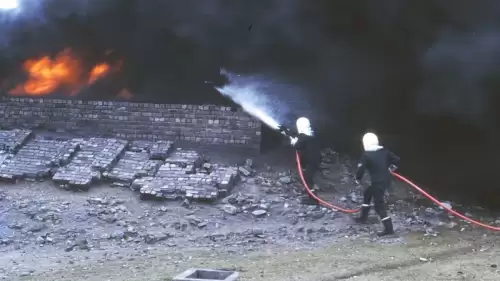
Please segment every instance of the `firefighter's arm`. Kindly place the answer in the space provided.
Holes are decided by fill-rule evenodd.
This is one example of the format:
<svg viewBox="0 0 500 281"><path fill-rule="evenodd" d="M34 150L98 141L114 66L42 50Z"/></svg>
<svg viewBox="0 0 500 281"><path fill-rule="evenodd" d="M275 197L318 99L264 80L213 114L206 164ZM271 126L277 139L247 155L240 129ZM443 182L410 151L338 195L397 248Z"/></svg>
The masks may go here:
<svg viewBox="0 0 500 281"><path fill-rule="evenodd" d="M356 183L359 184L359 183L363 177L366 169L366 157L363 153L363 155L360 160L357 166L357 170L355 176Z"/></svg>
<svg viewBox="0 0 500 281"><path fill-rule="evenodd" d="M388 154L389 170L390 172L394 172L397 168L396 164L398 164L400 160L400 157L399 157L392 152L390 150Z"/></svg>
<svg viewBox="0 0 500 281"><path fill-rule="evenodd" d="M388 153L389 160L389 164L394 165L398 164L400 160L400 157L399 157L392 152L390 150Z"/></svg>
<svg viewBox="0 0 500 281"><path fill-rule="evenodd" d="M299 150L303 148L305 144L305 139L302 137L291 137L291 144L294 148Z"/></svg>

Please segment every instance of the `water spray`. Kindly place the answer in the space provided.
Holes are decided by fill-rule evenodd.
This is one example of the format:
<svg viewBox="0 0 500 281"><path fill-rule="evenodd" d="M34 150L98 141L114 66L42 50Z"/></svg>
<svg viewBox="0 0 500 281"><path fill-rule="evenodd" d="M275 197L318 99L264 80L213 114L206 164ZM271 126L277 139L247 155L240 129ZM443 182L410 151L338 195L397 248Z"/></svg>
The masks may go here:
<svg viewBox="0 0 500 281"><path fill-rule="evenodd" d="M0 10L13 10L18 8L19 7L19 3L18 0L1 0L0 3Z"/></svg>
<svg viewBox="0 0 500 281"><path fill-rule="evenodd" d="M229 82L222 86L216 86L213 82L205 81L205 83L213 85L216 90L233 101L241 106L244 111L263 122L265 124L272 129L279 131L281 127L280 113L277 109L280 107L282 108L284 104L277 105L272 103L268 91L269 83L265 81L260 77L245 77L231 73L224 69L221 69L221 75L224 75Z"/></svg>

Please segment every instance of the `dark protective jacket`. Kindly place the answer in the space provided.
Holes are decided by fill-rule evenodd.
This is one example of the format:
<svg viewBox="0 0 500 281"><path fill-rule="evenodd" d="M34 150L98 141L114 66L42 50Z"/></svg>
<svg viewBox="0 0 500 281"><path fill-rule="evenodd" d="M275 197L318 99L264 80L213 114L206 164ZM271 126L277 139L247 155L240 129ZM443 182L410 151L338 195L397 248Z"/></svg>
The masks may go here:
<svg viewBox="0 0 500 281"><path fill-rule="evenodd" d="M399 162L400 158L390 151L384 147L380 147L380 149L371 151L365 151L362 156L357 169L356 176L356 180L360 181L362 178L366 170L367 170L370 176L372 184L385 183L390 183L391 179L391 174L389 170L389 165L395 165Z"/></svg>
<svg viewBox="0 0 500 281"><path fill-rule="evenodd" d="M303 134L298 134L297 136L298 140L294 146L300 156L301 164L303 168L307 168L309 166L313 166L318 167L321 162L321 150L317 141L314 136L310 136Z"/></svg>

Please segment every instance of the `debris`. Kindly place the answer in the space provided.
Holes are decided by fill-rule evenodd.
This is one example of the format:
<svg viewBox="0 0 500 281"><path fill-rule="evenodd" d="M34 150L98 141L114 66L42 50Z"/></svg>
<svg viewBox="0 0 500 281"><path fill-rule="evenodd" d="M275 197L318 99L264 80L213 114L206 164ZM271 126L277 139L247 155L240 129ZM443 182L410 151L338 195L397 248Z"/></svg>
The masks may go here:
<svg viewBox="0 0 500 281"><path fill-rule="evenodd" d="M223 205L222 208L223 211L228 214L233 215L234 215L241 211L240 210L239 208L229 204L225 204L227 205Z"/></svg>
<svg viewBox="0 0 500 281"><path fill-rule="evenodd" d="M238 170L242 175L247 177L251 176L252 172L250 171L245 167L239 167Z"/></svg>
<svg viewBox="0 0 500 281"><path fill-rule="evenodd" d="M452 209L452 206L450 202L443 202L445 201L441 202L441 204L445 207L449 209ZM444 209L442 206L439 206L440 211L441 210L445 210Z"/></svg>
<svg viewBox="0 0 500 281"><path fill-rule="evenodd" d="M279 182L283 183L284 184L289 184L293 182L291 177L289 176L284 176L279 178Z"/></svg>
<svg viewBox="0 0 500 281"><path fill-rule="evenodd" d="M252 212L252 216L253 215L256 217L261 217L266 215L267 213L267 211L265 210L256 210Z"/></svg>

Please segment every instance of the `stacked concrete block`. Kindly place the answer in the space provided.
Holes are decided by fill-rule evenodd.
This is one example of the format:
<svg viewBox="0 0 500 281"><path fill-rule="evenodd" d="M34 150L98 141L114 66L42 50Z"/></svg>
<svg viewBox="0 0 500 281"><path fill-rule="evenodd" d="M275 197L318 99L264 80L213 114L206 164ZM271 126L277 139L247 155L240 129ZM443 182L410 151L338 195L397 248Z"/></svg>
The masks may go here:
<svg viewBox="0 0 500 281"><path fill-rule="evenodd" d="M216 165L213 169L212 175L217 184L217 187L221 196L227 196L232 190L240 178L239 179L239 174L237 168L233 167L225 166L220 166Z"/></svg>
<svg viewBox="0 0 500 281"><path fill-rule="evenodd" d="M164 178L148 177L137 179L133 182L132 187L133 190L137 190L141 193L141 198L146 199L154 198L169 199L191 198L195 199L212 201L219 198L219 192L212 178L205 175L189 175L185 176L173 176L170 178Z"/></svg>
<svg viewBox="0 0 500 281"><path fill-rule="evenodd" d="M171 141L156 141L151 145L149 149L150 157L151 159L160 160L164 160L168 158L173 149L173 142Z"/></svg>
<svg viewBox="0 0 500 281"><path fill-rule="evenodd" d="M131 184L132 189L141 193L141 197L145 199L150 198L172 199L187 198L198 200L211 201L218 199L221 195L225 195L231 190L235 183L238 174L236 169L228 167L222 167L208 163L195 151L177 149L167 158L154 177L148 177L137 179Z"/></svg>
<svg viewBox="0 0 500 281"><path fill-rule="evenodd" d="M78 142L50 140L36 139L29 142L19 150L19 152L10 160L2 164L0 168L0 177L4 179L42 179L50 176L55 169L53 169L67 164L79 147Z"/></svg>
<svg viewBox="0 0 500 281"><path fill-rule="evenodd" d="M129 185L137 178L141 177L154 176L158 170L162 162L158 160L149 160L150 156L148 152L140 152L126 151L116 165L109 172L105 172L103 175L105 178L115 183L115 185Z"/></svg>
<svg viewBox="0 0 500 281"><path fill-rule="evenodd" d="M168 179L178 176L195 173L194 172L194 167L192 163L190 164L174 164L166 163L162 165L161 165L155 175L157 178L161 178Z"/></svg>
<svg viewBox="0 0 500 281"><path fill-rule="evenodd" d="M140 140L133 140L135 141L131 141L129 144L128 150L134 152L149 152L151 147L153 144L153 142L152 141Z"/></svg>
<svg viewBox="0 0 500 281"><path fill-rule="evenodd" d="M118 161L118 158L126 148L128 142L123 140L102 138L92 138L87 140L83 139L75 139L74 141L80 143L80 149L68 165L58 170L58 171L52 178L54 182L72 187L76 187L80 189L87 189L95 181L101 179L102 173L110 170L114 164Z"/></svg>
<svg viewBox="0 0 500 281"><path fill-rule="evenodd" d="M142 199L168 199L175 200L183 197L183 195L180 189L178 184L171 180L167 180L163 178L147 177L143 177L145 178L136 179L131 186L132 190L139 191Z"/></svg>
<svg viewBox="0 0 500 281"><path fill-rule="evenodd" d="M12 159L15 155L10 153L4 152L6 151L1 151L0 154L0 167L5 163L6 163Z"/></svg>
<svg viewBox="0 0 500 281"><path fill-rule="evenodd" d="M4 151L10 153L14 153L18 151L21 147L32 135L32 130L23 130L15 129L8 131L0 131L0 151Z"/></svg>

